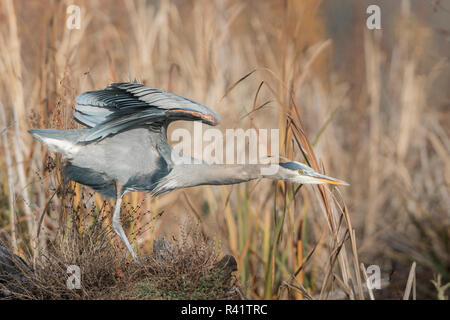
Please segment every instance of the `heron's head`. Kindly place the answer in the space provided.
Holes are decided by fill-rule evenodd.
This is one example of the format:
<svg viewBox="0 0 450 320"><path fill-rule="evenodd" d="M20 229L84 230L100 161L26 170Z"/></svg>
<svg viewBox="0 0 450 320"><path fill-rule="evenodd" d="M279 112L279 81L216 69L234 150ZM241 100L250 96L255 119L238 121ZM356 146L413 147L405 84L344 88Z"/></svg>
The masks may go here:
<svg viewBox="0 0 450 320"><path fill-rule="evenodd" d="M330 177L319 173L315 171L310 167L306 165L299 162L293 161L288 162L282 162L278 164L284 169L284 171L287 176L285 179L286 180L301 184L324 184L343 185L348 186L349 184L347 182Z"/></svg>

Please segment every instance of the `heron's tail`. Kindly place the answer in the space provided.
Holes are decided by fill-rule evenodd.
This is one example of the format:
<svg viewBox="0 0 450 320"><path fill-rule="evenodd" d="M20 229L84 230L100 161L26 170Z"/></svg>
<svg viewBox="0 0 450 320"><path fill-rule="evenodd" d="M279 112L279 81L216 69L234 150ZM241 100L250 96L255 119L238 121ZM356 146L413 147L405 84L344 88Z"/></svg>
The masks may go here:
<svg viewBox="0 0 450 320"><path fill-rule="evenodd" d="M77 143L78 139L83 135L83 129L79 130L68 130L46 129L33 129L28 131L33 137L47 145L49 149L54 152L61 153L68 156L72 155L78 151L80 147Z"/></svg>

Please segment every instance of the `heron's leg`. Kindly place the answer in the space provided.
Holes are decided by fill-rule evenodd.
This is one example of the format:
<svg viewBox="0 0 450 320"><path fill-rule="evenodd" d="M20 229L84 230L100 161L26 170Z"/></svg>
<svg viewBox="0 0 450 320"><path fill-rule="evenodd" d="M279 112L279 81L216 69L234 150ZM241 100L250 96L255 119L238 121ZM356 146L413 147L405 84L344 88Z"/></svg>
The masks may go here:
<svg viewBox="0 0 450 320"><path fill-rule="evenodd" d="M123 242L137 264L141 264L140 260L134 252L126 236L121 223L120 214L121 213L120 209L122 201L122 198L121 189L118 183L116 181L116 193L117 191L116 199L116 203L113 215L113 229Z"/></svg>

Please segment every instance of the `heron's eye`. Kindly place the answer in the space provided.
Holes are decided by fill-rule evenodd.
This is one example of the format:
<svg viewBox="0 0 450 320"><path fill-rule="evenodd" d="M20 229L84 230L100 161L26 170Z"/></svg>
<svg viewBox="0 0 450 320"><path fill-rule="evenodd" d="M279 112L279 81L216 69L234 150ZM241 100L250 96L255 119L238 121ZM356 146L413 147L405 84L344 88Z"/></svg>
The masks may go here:
<svg viewBox="0 0 450 320"><path fill-rule="evenodd" d="M298 174L303 174L303 170L300 169L298 172L300 173Z"/></svg>

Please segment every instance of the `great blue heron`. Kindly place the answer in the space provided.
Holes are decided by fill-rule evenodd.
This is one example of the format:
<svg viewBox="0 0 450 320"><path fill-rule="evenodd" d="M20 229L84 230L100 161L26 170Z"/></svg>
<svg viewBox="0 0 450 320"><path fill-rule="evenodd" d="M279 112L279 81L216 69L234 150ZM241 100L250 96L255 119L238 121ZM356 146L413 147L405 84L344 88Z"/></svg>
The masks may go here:
<svg viewBox="0 0 450 320"><path fill-rule="evenodd" d="M67 162L64 171L65 176L74 181L89 186L103 195L117 198L113 216L113 228L131 254L134 260L139 264L139 259L132 249L121 225L120 210L123 194L132 191L151 192L154 197L176 189L202 185L222 185L235 184L261 178L268 178L276 180L286 180L303 184L321 184L328 183L346 186L345 182L318 173L306 165L295 161L279 163L276 174L264 175L261 164L223 165L197 161L192 164L180 163L173 160L172 154L173 150L167 140L167 127L172 121L179 120L201 121L209 125L217 125L220 121L218 115L207 107L199 103L159 89L150 88L138 83L114 83L103 90L86 92L78 96L73 114L75 120L88 128L65 130L43 129L28 130L30 134L47 145L51 151L62 153Z"/></svg>

